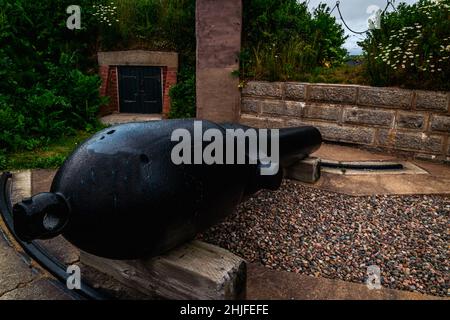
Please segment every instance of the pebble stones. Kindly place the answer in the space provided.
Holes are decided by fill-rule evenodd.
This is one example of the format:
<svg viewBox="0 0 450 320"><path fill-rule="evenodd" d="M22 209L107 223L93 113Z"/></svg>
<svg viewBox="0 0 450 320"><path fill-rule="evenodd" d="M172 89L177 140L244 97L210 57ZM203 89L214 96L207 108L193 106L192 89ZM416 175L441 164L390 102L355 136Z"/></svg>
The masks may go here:
<svg viewBox="0 0 450 320"><path fill-rule="evenodd" d="M215 226L200 236L203 240L223 247L251 262L259 262L269 268L323 277L355 282L365 282L367 275L367 266L376 265L380 267L382 285L389 288L413 291L440 296L449 296L449 245L450 199L442 196L382 196L354 197L320 190L287 180L283 184L279 191L273 192L262 191L240 206L237 212L222 223Z"/></svg>

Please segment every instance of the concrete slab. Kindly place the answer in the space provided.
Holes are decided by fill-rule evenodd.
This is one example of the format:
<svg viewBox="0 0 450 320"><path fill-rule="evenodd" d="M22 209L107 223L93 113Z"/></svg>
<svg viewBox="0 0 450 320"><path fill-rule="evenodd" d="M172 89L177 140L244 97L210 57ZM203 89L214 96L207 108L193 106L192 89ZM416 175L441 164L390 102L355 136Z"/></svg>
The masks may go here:
<svg viewBox="0 0 450 320"><path fill-rule="evenodd" d="M248 265L248 273L247 296L248 300L438 300L440 298L421 294L384 288L377 290L370 290L366 285L323 278L319 278L288 272L278 271L272 270L257 264L252 263Z"/></svg>
<svg viewBox="0 0 450 320"><path fill-rule="evenodd" d="M324 159L339 161L382 161L396 160L395 156L379 153L372 152L354 147L340 145L334 144L323 143L320 149L311 155L312 156Z"/></svg>
<svg viewBox="0 0 450 320"><path fill-rule="evenodd" d="M321 179L312 187L335 192L356 196L381 195L401 195L424 194L441 194L450 195L450 179L441 176L423 175L374 175L370 176L366 175L339 175L327 173L323 173Z"/></svg>
<svg viewBox="0 0 450 320"><path fill-rule="evenodd" d="M405 195L418 194L450 194L450 165L417 160L407 161L403 159L398 159L391 155L387 155L351 147L332 144L324 144L313 156L323 159L343 162L348 161L381 161L398 162L406 164L409 168L408 174L400 174L393 172L385 172L373 174L351 172L351 174L342 175L332 170L323 170L321 178L313 187L334 192L357 196L389 194Z"/></svg>
<svg viewBox="0 0 450 320"><path fill-rule="evenodd" d="M161 114L141 114L119 113L113 113L115 114L108 115L101 118L100 120L103 124L108 125L112 125L125 123L136 122L155 121L163 119Z"/></svg>
<svg viewBox="0 0 450 320"><path fill-rule="evenodd" d="M20 171L12 171L13 177L12 179L13 183L13 188L11 193L12 197L12 204L16 203L26 197L30 197L32 193L31 186L31 170L24 170Z"/></svg>
<svg viewBox="0 0 450 320"><path fill-rule="evenodd" d="M0 228L0 297L9 292L36 279L37 275L30 266L25 261L24 257L19 254L9 241Z"/></svg>
<svg viewBox="0 0 450 320"><path fill-rule="evenodd" d="M42 278L32 282L19 287L1 296L0 295L0 300L76 300L75 296L70 294L64 289L60 283L53 279L49 278Z"/></svg>

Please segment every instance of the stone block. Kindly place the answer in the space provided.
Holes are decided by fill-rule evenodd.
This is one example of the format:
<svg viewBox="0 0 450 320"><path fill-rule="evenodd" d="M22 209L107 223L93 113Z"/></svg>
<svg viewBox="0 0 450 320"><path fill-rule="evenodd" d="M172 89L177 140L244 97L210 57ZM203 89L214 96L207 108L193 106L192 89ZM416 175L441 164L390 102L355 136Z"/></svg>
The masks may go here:
<svg viewBox="0 0 450 320"><path fill-rule="evenodd" d="M285 83L285 97L287 100L304 101L306 100L306 89L307 85L306 84L296 83L291 83L287 82L289 83Z"/></svg>
<svg viewBox="0 0 450 320"><path fill-rule="evenodd" d="M247 96L270 97L274 97L281 98L283 92L282 83L276 82L268 82L252 81L247 83L243 89L242 93Z"/></svg>
<svg viewBox="0 0 450 320"><path fill-rule="evenodd" d="M450 116L444 116L434 115L431 119L431 130L443 132L450 133Z"/></svg>
<svg viewBox="0 0 450 320"><path fill-rule="evenodd" d="M363 105L373 106L380 107L387 107L408 109L412 107L412 102L413 92L409 90L406 90L394 88L385 88L363 87L359 88L358 104Z"/></svg>
<svg viewBox="0 0 450 320"><path fill-rule="evenodd" d="M242 107L241 111L245 113L255 113L257 114L261 113L261 102L260 100L245 98L242 101Z"/></svg>
<svg viewBox="0 0 450 320"><path fill-rule="evenodd" d="M339 142L346 142L360 144L371 144L374 142L375 132L374 128L357 127L349 126L340 126L335 124L317 123L315 125L321 133L324 140Z"/></svg>
<svg viewBox="0 0 450 320"><path fill-rule="evenodd" d="M276 100L260 100L262 114L268 114L285 115L286 113L286 105L284 101Z"/></svg>
<svg viewBox="0 0 450 320"><path fill-rule="evenodd" d="M348 123L360 124L373 125L385 126L390 127L393 123L394 116L394 112L392 111L379 110L368 108L348 107L344 109L343 118L343 122Z"/></svg>
<svg viewBox="0 0 450 320"><path fill-rule="evenodd" d="M245 114L241 114L240 120L239 123L244 125L256 128L264 128L266 123L266 122L265 118L260 117L253 115Z"/></svg>
<svg viewBox="0 0 450 320"><path fill-rule="evenodd" d="M431 110L444 112L448 111L448 95L447 93L428 91L416 91L416 101L415 105L416 109Z"/></svg>
<svg viewBox="0 0 450 320"><path fill-rule="evenodd" d="M339 103L352 104L356 103L357 97L357 86L349 86L347 85L343 86L321 85L310 85L309 98L312 101L319 101L335 103Z"/></svg>
<svg viewBox="0 0 450 320"><path fill-rule="evenodd" d="M435 135L429 135L424 133L420 133L400 132L393 130L381 130L378 135L378 140L379 144L397 149L420 151L424 152L435 153L442 153L443 137Z"/></svg>
<svg viewBox="0 0 450 320"><path fill-rule="evenodd" d="M285 101L285 115L288 116L293 116L300 117L303 115L305 108L306 103L305 102L293 101Z"/></svg>
<svg viewBox="0 0 450 320"><path fill-rule="evenodd" d="M324 104L310 103L312 104L307 104L306 109L305 107L304 117L307 118L323 120L334 121L338 121L340 113L341 107L337 105L328 104Z"/></svg>
<svg viewBox="0 0 450 320"><path fill-rule="evenodd" d="M397 121L397 128L414 129L423 129L425 125L425 115L420 113L414 112L401 112L398 114Z"/></svg>

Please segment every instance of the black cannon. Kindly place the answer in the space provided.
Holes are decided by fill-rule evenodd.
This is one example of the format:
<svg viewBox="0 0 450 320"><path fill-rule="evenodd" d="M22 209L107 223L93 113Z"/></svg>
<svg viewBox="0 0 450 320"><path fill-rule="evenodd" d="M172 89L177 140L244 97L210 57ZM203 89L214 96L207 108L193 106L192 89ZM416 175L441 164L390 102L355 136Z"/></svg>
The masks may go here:
<svg viewBox="0 0 450 320"><path fill-rule="evenodd" d="M231 213L242 200L262 189L275 190L281 185L282 169L277 170L276 166L284 167L318 149L321 143L321 135L317 129L310 127L280 129L277 137L274 130L267 130L267 148L261 148L261 135L257 136L258 148L256 153L249 143L245 144L245 163L239 163L239 143L233 145L233 156L227 160L206 164L204 159L197 159L218 138L200 141L208 131L223 134L225 142L228 133L235 132L230 142L242 139L247 142L251 140L250 127L234 124L216 124L208 121L180 120L167 120L118 125L100 131L77 148L57 172L49 192L37 194L16 204L13 209L14 231L21 240L29 242L35 239L48 239L61 234L74 245L87 252L104 257L118 259L130 259L158 255L193 238L200 232L218 222ZM177 154L188 160L181 164L173 160L174 152L180 145L180 140L172 141L176 129L182 129L181 133L189 133L194 138L185 144L188 148L181 153L191 150L192 154ZM268 150L279 150L279 163L268 163L264 156L270 157ZM209 153L219 160L219 149ZM232 150L223 150L223 154L229 154ZM272 164L273 173L267 169ZM265 168L269 173L263 174ZM277 148L272 148L277 142Z"/></svg>

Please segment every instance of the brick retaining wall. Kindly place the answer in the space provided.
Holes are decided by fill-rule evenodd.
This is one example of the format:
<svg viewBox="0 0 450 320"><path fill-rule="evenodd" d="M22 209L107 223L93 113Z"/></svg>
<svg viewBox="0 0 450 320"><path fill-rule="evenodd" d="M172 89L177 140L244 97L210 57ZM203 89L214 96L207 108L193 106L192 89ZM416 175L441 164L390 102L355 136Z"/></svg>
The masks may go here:
<svg viewBox="0 0 450 320"><path fill-rule="evenodd" d="M284 127L304 125L314 125L319 129L326 141L350 143L407 154L415 157L439 160L450 160L450 93L399 89L395 88L382 88L352 85L318 84L279 82L248 82L242 92L241 123L257 127Z"/></svg>

